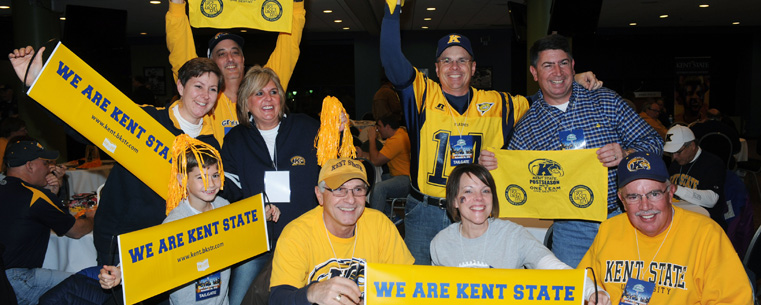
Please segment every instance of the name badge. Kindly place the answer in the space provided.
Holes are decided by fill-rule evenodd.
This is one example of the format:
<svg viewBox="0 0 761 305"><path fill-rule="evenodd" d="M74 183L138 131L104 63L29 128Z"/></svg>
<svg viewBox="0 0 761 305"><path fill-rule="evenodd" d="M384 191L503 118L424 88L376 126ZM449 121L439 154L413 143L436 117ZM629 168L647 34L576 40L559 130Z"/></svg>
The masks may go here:
<svg viewBox="0 0 761 305"><path fill-rule="evenodd" d="M220 294L221 281L221 277L219 271L206 277L200 279L195 282L196 301L198 301L219 296Z"/></svg>
<svg viewBox="0 0 761 305"><path fill-rule="evenodd" d="M265 188L265 192L270 202L290 202L290 193L291 195L290 184L289 171L266 171L264 179Z"/></svg>
<svg viewBox="0 0 761 305"><path fill-rule="evenodd" d="M655 288L655 283L648 282L644 281L634 278L629 278L626 285L621 298L619 305L647 305L650 301Z"/></svg>
<svg viewBox="0 0 761 305"><path fill-rule="evenodd" d="M582 149L586 148L586 143L584 135L583 129L573 129L571 130L565 130L559 132L559 138L561 143L561 147L563 150L576 149Z"/></svg>
<svg viewBox="0 0 761 305"><path fill-rule="evenodd" d="M473 163L474 152L473 149L473 136L469 135L453 135L449 137L451 166L456 166L460 164L466 164Z"/></svg>

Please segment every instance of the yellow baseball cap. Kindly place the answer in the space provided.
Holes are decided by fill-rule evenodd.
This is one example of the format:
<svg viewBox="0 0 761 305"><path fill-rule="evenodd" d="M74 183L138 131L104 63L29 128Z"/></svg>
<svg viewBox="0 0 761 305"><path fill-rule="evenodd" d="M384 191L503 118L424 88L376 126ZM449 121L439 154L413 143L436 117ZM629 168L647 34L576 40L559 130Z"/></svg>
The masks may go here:
<svg viewBox="0 0 761 305"><path fill-rule="evenodd" d="M329 159L323 166L319 174L318 182L325 181L328 187L332 189L338 188L346 182L352 179L360 179L364 182L369 185L365 168L361 161L348 158Z"/></svg>

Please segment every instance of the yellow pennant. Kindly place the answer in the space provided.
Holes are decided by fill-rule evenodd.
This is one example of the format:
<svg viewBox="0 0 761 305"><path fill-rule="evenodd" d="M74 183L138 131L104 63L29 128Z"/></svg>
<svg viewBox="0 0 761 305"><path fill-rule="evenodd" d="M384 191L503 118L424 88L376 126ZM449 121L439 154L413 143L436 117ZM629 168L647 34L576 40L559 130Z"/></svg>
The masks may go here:
<svg viewBox="0 0 761 305"><path fill-rule="evenodd" d="M189 18L190 22L193 27L203 27L224 29L235 28L250 28L276 32L291 32L291 23L293 12L293 0L256 0L252 1L228 0L189 0Z"/></svg>
<svg viewBox="0 0 761 305"><path fill-rule="evenodd" d="M395 0L386 0L388 6L390 10L390 13L393 14L395 7L397 3L397 1ZM401 0L401 1L400 5L403 6L404 4L404 0Z"/></svg>
<svg viewBox="0 0 761 305"><path fill-rule="evenodd" d="M234 264L269 250L268 236L264 211L264 205L261 194L254 196L226 206L183 219L120 235L118 239L120 260L122 264L122 284L126 304L133 304L226 268Z"/></svg>
<svg viewBox="0 0 761 305"><path fill-rule="evenodd" d="M498 168L491 173L494 177L500 202L500 217L511 217L557 219L579 219L597 221L604 221L607 217L608 186L607 169L598 160L594 149L547 151L526 151L494 150L499 164Z"/></svg>
<svg viewBox="0 0 761 305"><path fill-rule="evenodd" d="M144 111L93 69L62 44L58 43L45 64L40 74L30 88L27 94L101 149L107 153L162 197L166 199L171 159L170 149L175 136Z"/></svg>
<svg viewBox="0 0 761 305"><path fill-rule="evenodd" d="M365 270L365 299L367 304L427 304L431 305L462 304L583 304L583 295L586 271L582 269L552 270L518 269L459 268L455 267L393 265L368 263Z"/></svg>

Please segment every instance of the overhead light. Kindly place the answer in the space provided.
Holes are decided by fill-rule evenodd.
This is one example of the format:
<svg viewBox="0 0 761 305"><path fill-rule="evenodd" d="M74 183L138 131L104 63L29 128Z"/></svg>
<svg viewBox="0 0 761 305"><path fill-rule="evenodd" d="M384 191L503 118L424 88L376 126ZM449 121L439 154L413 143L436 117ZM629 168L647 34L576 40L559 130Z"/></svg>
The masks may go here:
<svg viewBox="0 0 761 305"><path fill-rule="evenodd" d="M709 4L702 4L698 6L701 8L708 8L709 6Z"/></svg>
<svg viewBox="0 0 761 305"><path fill-rule="evenodd" d="M424 29L428 29L430 27L427 26L423 26L420 28Z"/></svg>
<svg viewBox="0 0 761 305"><path fill-rule="evenodd" d="M64 16L60 17L59 16L59 20L64 21L66 20L66 17L62 17Z"/></svg>
<svg viewBox="0 0 761 305"><path fill-rule="evenodd" d="M10 6L4 5L0 5L0 9L10 9Z"/></svg>
<svg viewBox="0 0 761 305"><path fill-rule="evenodd" d="M425 9L428 11L434 11L437 9L434 7L429 7Z"/></svg>
<svg viewBox="0 0 761 305"><path fill-rule="evenodd" d="M660 15L659 18L664 19L664 18L668 18L670 16L666 14L663 15Z"/></svg>
<svg viewBox="0 0 761 305"><path fill-rule="evenodd" d="M328 9L324 10L323 9L323 13L330 14L328 13L333 13L333 11Z"/></svg>
<svg viewBox="0 0 761 305"><path fill-rule="evenodd" d="M334 20L334 23L342 23L342 20L338 19Z"/></svg>
<svg viewBox="0 0 761 305"><path fill-rule="evenodd" d="M248 31L245 29L241 29L240 32L245 33Z"/></svg>
<svg viewBox="0 0 761 305"><path fill-rule="evenodd" d="M635 26L638 24L636 22L632 22L628 24L631 26Z"/></svg>
<svg viewBox="0 0 761 305"><path fill-rule="evenodd" d="M349 30L351 28L349 27L344 27L341 29L345 30Z"/></svg>
<svg viewBox="0 0 761 305"><path fill-rule="evenodd" d="M738 25L741 23L738 21L736 21L731 23L734 25Z"/></svg>
<svg viewBox="0 0 761 305"><path fill-rule="evenodd" d="M428 18L424 18L424 21L430 21L433 19L429 17Z"/></svg>
<svg viewBox="0 0 761 305"><path fill-rule="evenodd" d="M149 1L150 4L155 4L153 5L161 4L161 1L155 0Z"/></svg>
<svg viewBox="0 0 761 305"><path fill-rule="evenodd" d="M142 35L146 35L149 33L145 32L142 32L138 34Z"/></svg>

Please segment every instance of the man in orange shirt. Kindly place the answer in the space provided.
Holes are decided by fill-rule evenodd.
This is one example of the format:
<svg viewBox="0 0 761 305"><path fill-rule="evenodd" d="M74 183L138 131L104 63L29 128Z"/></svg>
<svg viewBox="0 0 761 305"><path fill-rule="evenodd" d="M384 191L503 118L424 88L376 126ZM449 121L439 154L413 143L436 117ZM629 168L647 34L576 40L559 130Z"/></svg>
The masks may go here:
<svg viewBox="0 0 761 305"><path fill-rule="evenodd" d="M400 126L401 118L397 115L393 115L389 114L380 118L376 122L376 129L382 138L387 140L380 152L376 146L376 141L377 133L373 132L368 133L369 142L368 159L376 166L388 165L390 173L383 174L383 180L376 183L373 187L370 199L370 207L382 211L386 216L392 217L392 211L390 206L386 204L386 198L406 198L409 192L410 176L410 141L406 128Z"/></svg>

